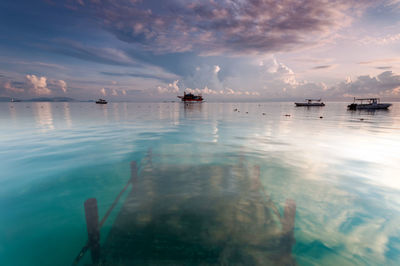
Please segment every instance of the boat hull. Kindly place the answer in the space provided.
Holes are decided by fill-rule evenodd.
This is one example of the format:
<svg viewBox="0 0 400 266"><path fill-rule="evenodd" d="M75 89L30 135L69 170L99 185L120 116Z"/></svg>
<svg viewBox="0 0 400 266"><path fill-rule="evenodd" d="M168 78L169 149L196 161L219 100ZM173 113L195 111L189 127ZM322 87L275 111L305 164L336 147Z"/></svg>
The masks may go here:
<svg viewBox="0 0 400 266"><path fill-rule="evenodd" d="M204 100L202 99L181 99L182 102L201 102Z"/></svg>
<svg viewBox="0 0 400 266"><path fill-rule="evenodd" d="M325 104L323 103L295 103L296 106L301 107L318 107L325 106Z"/></svg>
<svg viewBox="0 0 400 266"><path fill-rule="evenodd" d="M383 103L379 103L381 104L352 104L348 105L348 109L351 110L377 110L382 109L380 110L387 109L393 104Z"/></svg>

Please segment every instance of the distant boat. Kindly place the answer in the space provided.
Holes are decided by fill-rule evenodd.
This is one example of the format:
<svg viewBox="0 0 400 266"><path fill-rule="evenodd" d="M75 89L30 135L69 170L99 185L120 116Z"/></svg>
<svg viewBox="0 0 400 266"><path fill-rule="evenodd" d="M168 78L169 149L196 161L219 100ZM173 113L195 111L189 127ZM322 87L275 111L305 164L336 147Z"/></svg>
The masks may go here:
<svg viewBox="0 0 400 266"><path fill-rule="evenodd" d="M295 102L295 105L299 107L302 106L312 107L317 106L325 106L325 104L320 100L322 99L305 99L306 102Z"/></svg>
<svg viewBox="0 0 400 266"><path fill-rule="evenodd" d="M107 101L103 99L100 99L96 101L96 104L107 104Z"/></svg>
<svg viewBox="0 0 400 266"><path fill-rule="evenodd" d="M380 99L378 98L362 98L358 99L354 98L354 102L351 104L347 106L349 110L374 110L383 109L387 109L393 104L387 103L380 103Z"/></svg>
<svg viewBox="0 0 400 266"><path fill-rule="evenodd" d="M200 95L195 95L191 93L187 93L185 91L183 96L176 96L179 98L184 102L202 102L204 100L202 96Z"/></svg>
<svg viewBox="0 0 400 266"><path fill-rule="evenodd" d="M16 99L12 98L11 101L12 102L21 102L21 100Z"/></svg>

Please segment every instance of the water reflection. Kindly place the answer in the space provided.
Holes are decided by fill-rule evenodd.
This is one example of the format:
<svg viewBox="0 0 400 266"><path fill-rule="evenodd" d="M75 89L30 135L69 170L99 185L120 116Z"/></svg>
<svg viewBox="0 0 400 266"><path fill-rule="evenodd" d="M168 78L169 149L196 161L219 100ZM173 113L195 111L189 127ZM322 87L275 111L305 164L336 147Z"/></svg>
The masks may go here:
<svg viewBox="0 0 400 266"><path fill-rule="evenodd" d="M10 103L9 106L10 116L13 121L16 122L17 115L15 105L12 103Z"/></svg>
<svg viewBox="0 0 400 266"><path fill-rule="evenodd" d="M283 216L265 192L260 180L260 167L248 164L243 160L234 165L164 165L153 162L151 150L142 163L140 175L132 180L133 188L127 197L101 249L101 261L106 264L131 265L135 264L154 265L200 265L211 264L228 265L232 264L251 265L296 265L292 254L292 248L294 244L294 229L296 206L295 201L287 199Z"/></svg>
<svg viewBox="0 0 400 266"><path fill-rule="evenodd" d="M98 198L101 217L129 178L129 161L142 161L149 146L155 151L141 162L138 178L131 193L130 187L102 230L102 257L110 264L129 265L130 259L139 264L163 263L178 264L226 264L289 264L297 262L301 265L398 265L400 260L400 184L399 180L400 122L400 106L395 104L390 112L363 113L346 111L346 103L330 104L323 108L323 120L319 109L297 109L290 103L240 104L206 103L187 109L183 103L144 104L128 103L120 111L118 124L111 104L105 106L83 103L66 104L54 103L52 109L41 103L13 103L17 115L10 114L9 103L2 103L1 110L0 167L1 171L0 202L2 209L0 223L0 265L69 265L87 239L83 202L88 197ZM50 134L35 134L38 129L56 127ZM73 130L65 130L61 125L68 123L71 113ZM294 204L288 198L295 199L297 209L293 236ZM105 117L108 107L111 113Z"/></svg>
<svg viewBox="0 0 400 266"><path fill-rule="evenodd" d="M113 106L114 120L118 122L120 121L119 106L121 105L118 103L113 103L112 106Z"/></svg>
<svg viewBox="0 0 400 266"><path fill-rule="evenodd" d="M72 126L72 122L70 114L70 108L69 103L63 103L64 116L67 127L70 128Z"/></svg>
<svg viewBox="0 0 400 266"><path fill-rule="evenodd" d="M51 103L47 102L38 102L40 103L35 103L33 104L34 108L35 117L37 125L43 132L50 130L54 130L53 117L52 111L52 107Z"/></svg>

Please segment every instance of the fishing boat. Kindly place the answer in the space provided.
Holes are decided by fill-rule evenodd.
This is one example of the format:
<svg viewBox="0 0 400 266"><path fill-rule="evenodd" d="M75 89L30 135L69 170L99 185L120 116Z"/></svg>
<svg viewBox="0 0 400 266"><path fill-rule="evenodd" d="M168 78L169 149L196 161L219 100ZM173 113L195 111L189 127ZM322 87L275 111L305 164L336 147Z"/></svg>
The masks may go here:
<svg viewBox="0 0 400 266"><path fill-rule="evenodd" d="M325 104L320 100L322 99L305 99L305 102L295 102L295 105L299 107L302 106L310 107L319 106L319 107L321 106L325 106Z"/></svg>
<svg viewBox="0 0 400 266"><path fill-rule="evenodd" d="M374 110L383 109L387 109L393 104L387 103L380 103L380 99L378 98L360 98L358 99L354 98L354 102L351 104L347 106L349 110Z"/></svg>
<svg viewBox="0 0 400 266"><path fill-rule="evenodd" d="M204 100L202 96L200 95L195 95L191 93L186 93L185 91L183 96L176 96L182 100L180 101L187 102L202 102Z"/></svg>
<svg viewBox="0 0 400 266"><path fill-rule="evenodd" d="M107 104L107 101L103 99L100 99L96 101L96 104Z"/></svg>

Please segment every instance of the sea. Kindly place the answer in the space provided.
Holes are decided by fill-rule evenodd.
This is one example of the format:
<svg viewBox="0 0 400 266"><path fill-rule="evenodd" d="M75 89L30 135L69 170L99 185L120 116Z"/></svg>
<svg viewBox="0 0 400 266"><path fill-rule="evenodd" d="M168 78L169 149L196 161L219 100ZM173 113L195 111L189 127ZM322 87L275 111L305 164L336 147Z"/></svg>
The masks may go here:
<svg viewBox="0 0 400 266"><path fill-rule="evenodd" d="M0 265L378 265L400 265L400 103L395 103L388 111L348 111L344 102L327 102L325 107L296 107L290 102L230 103L109 103L105 105L76 102L15 102L0 104ZM97 203L98 221L107 216L99 230L98 253L94 252L95 246L89 243L84 204L86 200L95 198Z"/></svg>

